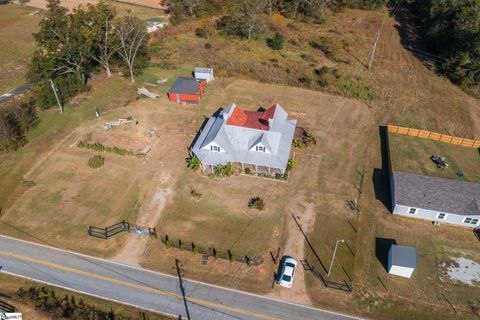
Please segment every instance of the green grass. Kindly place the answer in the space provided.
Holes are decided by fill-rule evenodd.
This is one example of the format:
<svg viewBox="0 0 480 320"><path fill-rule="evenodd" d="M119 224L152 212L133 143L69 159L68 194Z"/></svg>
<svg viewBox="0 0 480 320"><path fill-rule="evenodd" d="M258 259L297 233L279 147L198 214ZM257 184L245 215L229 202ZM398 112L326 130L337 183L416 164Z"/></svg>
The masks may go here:
<svg viewBox="0 0 480 320"><path fill-rule="evenodd" d="M465 147L432 140L414 137L405 135L389 133L389 140L390 152L393 170L401 171L452 179L460 179L457 175L458 172L463 172L465 176L464 180L469 182L480 183L480 154L479 149ZM449 168L445 170L437 167L430 158L433 154L445 157L445 161L449 164Z"/></svg>
<svg viewBox="0 0 480 320"><path fill-rule="evenodd" d="M30 15L32 13L40 10L32 8L23 7L16 5L7 5L1 6L0 15L0 86L0 94L12 89L26 82L25 75L30 55L34 52L36 46L32 34L37 30L37 26L42 14Z"/></svg>

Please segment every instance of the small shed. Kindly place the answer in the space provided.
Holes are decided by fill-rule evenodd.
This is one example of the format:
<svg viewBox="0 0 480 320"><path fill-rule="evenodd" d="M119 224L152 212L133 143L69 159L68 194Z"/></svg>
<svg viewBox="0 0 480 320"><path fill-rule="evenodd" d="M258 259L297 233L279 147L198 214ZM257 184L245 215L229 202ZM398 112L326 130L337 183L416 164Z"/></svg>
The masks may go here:
<svg viewBox="0 0 480 320"><path fill-rule="evenodd" d="M204 94L204 89L206 81L199 79L187 77L178 77L175 82L170 89L168 93L169 100L172 102L194 104L198 103Z"/></svg>
<svg viewBox="0 0 480 320"><path fill-rule="evenodd" d="M207 81L208 82L209 82L215 79L214 78L213 68L196 67L194 70L194 77L198 79L202 79Z"/></svg>
<svg viewBox="0 0 480 320"><path fill-rule="evenodd" d="M416 249L413 247L402 246L393 244L390 249L388 253L388 273L408 278L410 278L417 265L416 256Z"/></svg>

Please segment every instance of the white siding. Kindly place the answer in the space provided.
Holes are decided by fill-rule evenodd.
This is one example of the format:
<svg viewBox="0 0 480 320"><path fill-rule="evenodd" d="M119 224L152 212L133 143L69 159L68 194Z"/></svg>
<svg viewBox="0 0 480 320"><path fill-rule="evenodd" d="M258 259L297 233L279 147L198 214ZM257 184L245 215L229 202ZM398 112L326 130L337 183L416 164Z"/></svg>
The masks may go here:
<svg viewBox="0 0 480 320"><path fill-rule="evenodd" d="M389 269L389 274L391 274L407 278L410 278L413 273L414 269L412 268L405 267L392 265Z"/></svg>
<svg viewBox="0 0 480 320"><path fill-rule="evenodd" d="M425 219L431 221L437 221L441 223L446 223L458 225L474 228L477 225L467 224L463 223L464 218L467 216L455 214L447 212L439 211L434 211L420 208L416 208L417 210L416 214L409 214L409 211L412 207L396 204L393 209L393 213L410 217L417 218ZM446 213L447 215L445 219L437 219L438 213ZM468 216L469 217L476 218L480 220L480 216Z"/></svg>

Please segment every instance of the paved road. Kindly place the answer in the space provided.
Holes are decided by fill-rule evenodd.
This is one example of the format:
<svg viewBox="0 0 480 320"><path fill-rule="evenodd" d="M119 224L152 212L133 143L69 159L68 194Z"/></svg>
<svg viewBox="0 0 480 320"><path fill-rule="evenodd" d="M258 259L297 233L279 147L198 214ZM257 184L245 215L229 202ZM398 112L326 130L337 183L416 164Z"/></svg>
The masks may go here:
<svg viewBox="0 0 480 320"><path fill-rule="evenodd" d="M31 84L24 84L19 87L7 93L0 95L0 103L4 101L6 101L11 98L28 90L31 86Z"/></svg>
<svg viewBox="0 0 480 320"><path fill-rule="evenodd" d="M186 297L184 301L179 279L175 277L108 261L2 236L0 236L0 258L1 272L12 274L76 291L131 305L148 310L187 318L187 309L191 320L244 319L265 319L269 320L284 319L314 319L337 320L356 319L355 317L329 312L300 305L266 298L243 292L236 291L189 280L182 280Z"/></svg>

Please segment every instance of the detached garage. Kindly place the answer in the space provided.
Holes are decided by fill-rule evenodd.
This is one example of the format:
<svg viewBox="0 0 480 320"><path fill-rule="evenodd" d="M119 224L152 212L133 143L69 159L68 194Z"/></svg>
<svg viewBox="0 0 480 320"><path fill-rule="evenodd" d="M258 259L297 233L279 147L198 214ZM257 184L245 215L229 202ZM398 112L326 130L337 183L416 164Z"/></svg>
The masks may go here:
<svg viewBox="0 0 480 320"><path fill-rule="evenodd" d="M410 278L417 265L416 256L416 249L413 247L402 246L396 245L392 245L388 253L388 273L403 277Z"/></svg>
<svg viewBox="0 0 480 320"><path fill-rule="evenodd" d="M192 104L197 104L204 95L204 89L206 81L204 80L186 77L178 77L173 85L170 89L168 93L169 100L172 102Z"/></svg>

